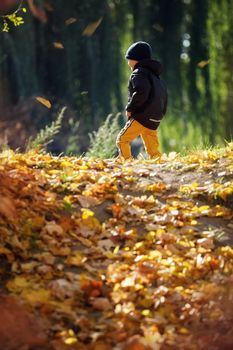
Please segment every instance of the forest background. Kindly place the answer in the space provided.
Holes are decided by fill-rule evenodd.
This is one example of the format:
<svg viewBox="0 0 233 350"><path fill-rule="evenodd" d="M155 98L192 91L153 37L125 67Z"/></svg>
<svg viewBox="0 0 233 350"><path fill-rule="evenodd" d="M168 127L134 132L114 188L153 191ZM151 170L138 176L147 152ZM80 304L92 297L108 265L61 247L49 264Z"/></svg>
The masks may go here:
<svg viewBox="0 0 233 350"><path fill-rule="evenodd" d="M61 130L50 148L55 153L62 152L80 154L87 151L90 141L89 133L95 131L106 119L107 115L121 113L120 124L124 123L124 107L127 100L127 81L131 72L124 57L126 49L132 42L140 40L148 41L153 48L154 58L161 60L164 66L163 78L167 84L169 95L169 105L168 112L161 125L159 132L163 151L180 151L197 146L223 144L225 140L231 141L233 132L233 73L233 0L143 0L84 0L40 0L34 1L37 7L37 14L30 11L22 14L25 23L17 28L10 25L10 32L3 32L4 22L2 17L0 36L0 144L9 144L12 148L23 147L30 136L36 135L38 131L56 119L58 112L63 106L67 106ZM50 101L51 105L48 109L38 101L38 97Z"/></svg>

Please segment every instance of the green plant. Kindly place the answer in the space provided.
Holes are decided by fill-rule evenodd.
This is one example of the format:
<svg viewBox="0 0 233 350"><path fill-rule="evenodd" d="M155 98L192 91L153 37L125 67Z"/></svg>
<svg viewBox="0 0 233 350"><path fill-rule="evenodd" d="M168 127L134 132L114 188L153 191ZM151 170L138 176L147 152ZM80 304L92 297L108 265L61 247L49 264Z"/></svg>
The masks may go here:
<svg viewBox="0 0 233 350"><path fill-rule="evenodd" d="M111 158L115 156L116 150L116 138L120 130L119 122L120 112L115 115L111 114L107 116L106 120L104 122L99 128L98 130L93 132L89 134L90 140L90 146L88 151L86 155L89 157L93 157L105 159L106 158Z"/></svg>
<svg viewBox="0 0 233 350"><path fill-rule="evenodd" d="M161 125L158 130L159 134L160 143L162 152L169 152L173 151L180 152L184 155L188 150L192 150L196 148L203 149L210 148L211 144L208 134L203 131L202 126L198 123L191 120L185 120L180 117L180 115L175 116L171 115L167 115L161 123ZM221 143L217 138L216 143Z"/></svg>
<svg viewBox="0 0 233 350"><path fill-rule="evenodd" d="M42 151L46 149L47 145L53 142L54 138L60 131L64 114L65 111L67 107L63 107L60 112L59 112L56 120L51 123L51 125L47 125L44 129L40 130L34 140L29 139L29 140L26 146L26 150L38 149Z"/></svg>
<svg viewBox="0 0 233 350"><path fill-rule="evenodd" d="M71 117L68 121L68 122L70 129L70 135L69 135L66 149L66 153L71 154L75 154L79 153L79 145L78 141L79 141L78 131L80 123L78 119L78 121L76 121L72 118Z"/></svg>

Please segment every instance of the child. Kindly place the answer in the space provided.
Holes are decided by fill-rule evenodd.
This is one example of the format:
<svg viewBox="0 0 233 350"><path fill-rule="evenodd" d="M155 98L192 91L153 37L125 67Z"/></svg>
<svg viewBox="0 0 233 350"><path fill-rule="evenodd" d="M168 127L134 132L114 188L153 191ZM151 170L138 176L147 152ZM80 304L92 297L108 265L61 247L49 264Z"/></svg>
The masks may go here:
<svg viewBox="0 0 233 350"><path fill-rule="evenodd" d="M160 62L152 59L152 50L150 45L146 42L140 41L131 45L127 51L125 56L132 71L128 87L128 102L126 108L126 114L128 118L128 121L117 137L117 144L119 151L119 157L126 159L132 159L130 143L140 135L144 143L145 149L151 159L160 156L157 129L163 116L165 115L167 106L167 94L165 85L160 79L160 75L162 70L162 66Z"/></svg>

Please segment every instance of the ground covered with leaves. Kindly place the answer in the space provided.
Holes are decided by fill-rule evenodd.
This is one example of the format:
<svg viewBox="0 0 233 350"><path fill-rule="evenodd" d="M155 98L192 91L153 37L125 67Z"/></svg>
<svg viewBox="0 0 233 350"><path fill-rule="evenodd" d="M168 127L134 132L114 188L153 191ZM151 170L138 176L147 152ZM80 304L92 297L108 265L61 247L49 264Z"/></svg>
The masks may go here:
<svg viewBox="0 0 233 350"><path fill-rule="evenodd" d="M187 350L210 349L233 349L233 297L232 293L233 241L233 144L229 143L225 149L195 152L183 157L173 153L156 161L143 161L125 162L69 157L53 157L48 154L27 153L19 154L7 150L0 154L0 301L1 307L0 324L0 344L2 350L22 349L81 350L159 350L182 349Z"/></svg>

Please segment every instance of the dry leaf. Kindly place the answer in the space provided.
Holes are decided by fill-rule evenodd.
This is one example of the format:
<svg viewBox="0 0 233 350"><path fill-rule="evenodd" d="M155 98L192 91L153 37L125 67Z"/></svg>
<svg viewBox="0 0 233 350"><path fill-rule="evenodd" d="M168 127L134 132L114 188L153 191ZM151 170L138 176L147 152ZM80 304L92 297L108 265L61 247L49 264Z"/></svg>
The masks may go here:
<svg viewBox="0 0 233 350"><path fill-rule="evenodd" d="M14 254L8 249L4 247L0 247L0 255L4 255L6 256L9 263L13 263L14 259Z"/></svg>
<svg viewBox="0 0 233 350"><path fill-rule="evenodd" d="M78 195L76 196L80 204L83 208L91 208L89 207L94 206L100 203L99 202L96 198L90 196Z"/></svg>
<svg viewBox="0 0 233 350"><path fill-rule="evenodd" d="M61 256L65 256L63 257L70 255L71 251L72 250L68 247L60 247L56 245L51 245L50 247L49 245L49 249L54 255Z"/></svg>
<svg viewBox="0 0 233 350"><path fill-rule="evenodd" d="M4 216L6 219L9 218L9 220L13 221L17 220L18 217L15 205L13 200L7 197L4 197L0 195L0 214Z"/></svg>
<svg viewBox="0 0 233 350"><path fill-rule="evenodd" d="M26 279L25 277L17 276L12 280L8 281L6 286L9 291L17 293L17 292L21 292L24 289L29 287L31 283L31 282Z"/></svg>
<svg viewBox="0 0 233 350"><path fill-rule="evenodd" d="M87 259L81 252L77 251L78 252L73 253L71 257L70 255L65 262L66 265L75 266L82 266L85 262Z"/></svg>
<svg viewBox="0 0 233 350"><path fill-rule="evenodd" d="M49 109L53 106L52 105L50 101L49 100L42 97L36 97L36 100L43 105Z"/></svg>
<svg viewBox="0 0 233 350"><path fill-rule="evenodd" d="M29 302L36 303L45 303L49 301L50 297L50 291L43 289L32 290L30 289L24 289L21 294L22 297Z"/></svg>
<svg viewBox="0 0 233 350"><path fill-rule="evenodd" d="M64 47L63 43L59 42L54 42L53 45L56 49L64 49Z"/></svg>
<svg viewBox="0 0 233 350"><path fill-rule="evenodd" d="M83 35L88 37L92 36L101 23L103 19L103 17L100 18L100 19L96 21L89 24L88 25L83 32Z"/></svg>
<svg viewBox="0 0 233 350"><path fill-rule="evenodd" d="M64 300L66 298L71 298L74 296L74 292L75 292L73 284L64 279L60 279L52 281L51 281L48 286L53 296L54 296L60 300Z"/></svg>
<svg viewBox="0 0 233 350"><path fill-rule="evenodd" d="M111 309L112 307L110 302L109 299L100 297L99 298L95 298L95 299L91 301L91 305L92 305L94 309L101 311L106 311Z"/></svg>
<svg viewBox="0 0 233 350"><path fill-rule="evenodd" d="M59 236L63 236L64 232L63 228L59 225L57 224L53 221L52 221L48 223L47 223L44 228L44 230L48 232L51 235L55 234L55 235Z"/></svg>
<svg viewBox="0 0 233 350"><path fill-rule="evenodd" d="M70 18L65 21L65 22L66 25L70 25L78 21L77 20L77 19L73 17Z"/></svg>
<svg viewBox="0 0 233 350"><path fill-rule="evenodd" d="M210 63L211 60L209 59L207 60L203 60L199 62L198 62L197 66L200 68L203 68Z"/></svg>

